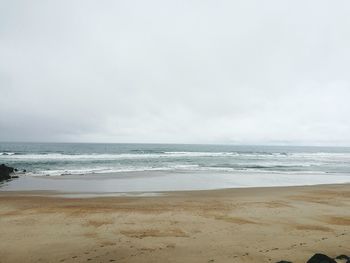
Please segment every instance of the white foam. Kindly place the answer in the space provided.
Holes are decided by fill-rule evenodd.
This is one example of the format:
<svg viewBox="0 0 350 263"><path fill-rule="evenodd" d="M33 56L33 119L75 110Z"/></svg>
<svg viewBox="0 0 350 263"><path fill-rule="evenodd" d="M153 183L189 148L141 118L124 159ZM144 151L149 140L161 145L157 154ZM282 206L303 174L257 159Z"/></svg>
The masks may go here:
<svg viewBox="0 0 350 263"><path fill-rule="evenodd" d="M11 156L16 154L17 153L11 152L0 152L0 156Z"/></svg>

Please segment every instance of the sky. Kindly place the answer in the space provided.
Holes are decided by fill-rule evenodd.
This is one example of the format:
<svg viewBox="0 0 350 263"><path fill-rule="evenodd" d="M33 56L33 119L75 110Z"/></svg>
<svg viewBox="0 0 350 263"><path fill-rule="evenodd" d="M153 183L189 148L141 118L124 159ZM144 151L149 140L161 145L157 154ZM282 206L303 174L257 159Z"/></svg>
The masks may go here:
<svg viewBox="0 0 350 263"><path fill-rule="evenodd" d="M51 1L37 0L0 0L0 141L81 142L205 143L235 144L322 145L350 146L350 2L346 0L331 1L317 0L258 0L224 1L188 0L184 1L152 0L145 1L125 0L108 1L70 0Z"/></svg>

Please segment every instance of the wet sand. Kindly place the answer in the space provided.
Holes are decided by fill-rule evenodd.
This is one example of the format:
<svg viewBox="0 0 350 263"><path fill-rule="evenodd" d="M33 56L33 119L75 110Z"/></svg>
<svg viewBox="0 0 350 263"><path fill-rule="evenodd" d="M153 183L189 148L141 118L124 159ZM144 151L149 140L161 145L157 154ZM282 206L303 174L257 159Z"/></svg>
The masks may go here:
<svg viewBox="0 0 350 263"><path fill-rule="evenodd" d="M156 196L80 198L58 197L49 192L0 192L0 263L15 262L276 262L283 259L295 262L305 262L313 253L322 252L332 256L350 253L350 184L337 185L257 188L180 192L171 192Z"/></svg>

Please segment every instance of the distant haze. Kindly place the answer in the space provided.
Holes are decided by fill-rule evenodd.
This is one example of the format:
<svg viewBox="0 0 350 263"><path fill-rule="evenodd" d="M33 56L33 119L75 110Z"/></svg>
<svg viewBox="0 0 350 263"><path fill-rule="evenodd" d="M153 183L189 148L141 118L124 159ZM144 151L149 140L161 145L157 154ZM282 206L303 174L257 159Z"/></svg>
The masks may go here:
<svg viewBox="0 0 350 263"><path fill-rule="evenodd" d="M0 0L0 141L117 142L205 143L320 145L350 145L350 1L308 1L248 1L171 1L163 0L135 1L131 0L109 1L64 0L54 1Z"/></svg>

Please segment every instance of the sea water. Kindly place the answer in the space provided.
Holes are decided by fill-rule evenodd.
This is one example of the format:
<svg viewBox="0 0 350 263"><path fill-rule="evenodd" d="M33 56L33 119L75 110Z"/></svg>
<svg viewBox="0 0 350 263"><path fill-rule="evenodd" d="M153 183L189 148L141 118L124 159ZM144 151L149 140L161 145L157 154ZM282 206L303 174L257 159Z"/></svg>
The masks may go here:
<svg viewBox="0 0 350 263"><path fill-rule="evenodd" d="M182 145L160 144L105 144L71 143L0 143L0 163L4 163L19 169L25 169L30 175L48 175L53 176L57 175L103 173L114 172L137 171L170 170L174 171L181 170L220 171L261 172L292 173L308 172L327 173L350 173L350 148L320 147L241 146L223 145Z"/></svg>
<svg viewBox="0 0 350 263"><path fill-rule="evenodd" d="M350 148L330 147L262 146L210 145L146 144L106 144L84 143L0 143L0 163L4 163L20 170L26 169L26 178L13 184L18 186L22 184L22 190L67 190L74 191L85 184L85 191L125 192L134 191L190 190L211 189L235 187L293 185L300 185L326 183L339 183L350 182ZM61 180L33 180L34 177L41 178L65 178L70 180L68 184ZM33 188L33 181L40 185ZM10 183L5 187L12 188Z"/></svg>

